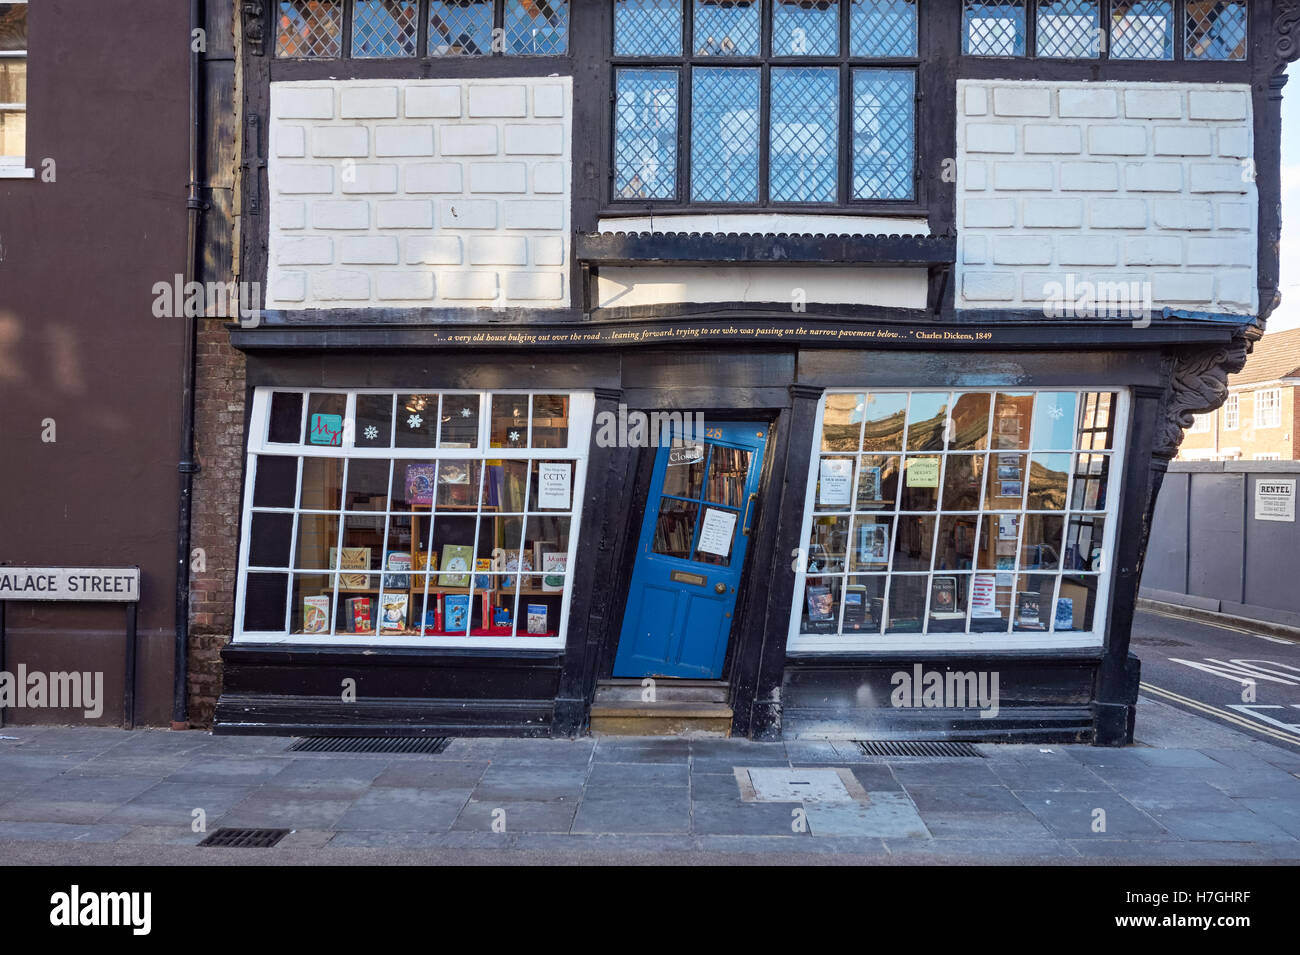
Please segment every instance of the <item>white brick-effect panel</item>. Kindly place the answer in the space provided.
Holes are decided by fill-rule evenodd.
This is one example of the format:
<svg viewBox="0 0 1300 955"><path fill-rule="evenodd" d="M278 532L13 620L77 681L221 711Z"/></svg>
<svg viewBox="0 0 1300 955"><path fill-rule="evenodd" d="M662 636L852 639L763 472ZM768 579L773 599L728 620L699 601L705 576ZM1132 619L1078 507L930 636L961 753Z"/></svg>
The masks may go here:
<svg viewBox="0 0 1300 955"><path fill-rule="evenodd" d="M396 307L564 307L569 305L572 86L568 77L520 79L314 81L271 83L269 254L266 308L277 309Z"/></svg>
<svg viewBox="0 0 1300 955"><path fill-rule="evenodd" d="M1254 153L1251 95L1248 85L1173 83L1073 83L966 79L957 83L958 108L956 305L960 309L1041 309L1050 283L1148 283L1152 307L1248 315L1258 313L1257 270L1258 196L1250 160Z"/></svg>

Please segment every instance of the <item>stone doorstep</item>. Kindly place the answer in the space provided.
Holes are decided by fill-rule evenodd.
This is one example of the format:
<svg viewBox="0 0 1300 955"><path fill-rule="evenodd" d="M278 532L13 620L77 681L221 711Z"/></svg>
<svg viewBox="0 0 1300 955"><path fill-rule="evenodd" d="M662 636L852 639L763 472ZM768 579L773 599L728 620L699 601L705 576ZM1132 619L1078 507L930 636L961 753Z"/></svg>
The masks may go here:
<svg viewBox="0 0 1300 955"><path fill-rule="evenodd" d="M608 702L593 707L591 713L591 731L593 735L624 736L729 736L733 715L732 707L721 703L671 702L644 704L639 701Z"/></svg>

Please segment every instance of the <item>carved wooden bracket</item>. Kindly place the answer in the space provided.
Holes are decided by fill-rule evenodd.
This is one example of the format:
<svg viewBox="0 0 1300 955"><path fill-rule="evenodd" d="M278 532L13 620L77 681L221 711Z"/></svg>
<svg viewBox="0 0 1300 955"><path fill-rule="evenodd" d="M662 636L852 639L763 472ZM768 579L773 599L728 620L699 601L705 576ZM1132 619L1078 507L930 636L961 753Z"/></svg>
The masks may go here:
<svg viewBox="0 0 1300 955"><path fill-rule="evenodd" d="M241 20L244 39L248 50L251 54L259 56L264 55L265 41L265 28L264 3L259 0L241 0L240 7Z"/></svg>
<svg viewBox="0 0 1300 955"><path fill-rule="evenodd" d="M1156 458L1171 459L1176 455L1186 430L1192 426L1195 416L1213 411L1223 405L1228 395L1228 377L1241 371L1253 346L1243 330L1231 343L1210 349L1190 351L1175 358L1169 389L1153 452Z"/></svg>
<svg viewBox="0 0 1300 955"><path fill-rule="evenodd" d="M1286 64L1300 58L1300 0L1275 0L1274 13L1274 55L1277 62L1275 72L1279 74L1285 70Z"/></svg>

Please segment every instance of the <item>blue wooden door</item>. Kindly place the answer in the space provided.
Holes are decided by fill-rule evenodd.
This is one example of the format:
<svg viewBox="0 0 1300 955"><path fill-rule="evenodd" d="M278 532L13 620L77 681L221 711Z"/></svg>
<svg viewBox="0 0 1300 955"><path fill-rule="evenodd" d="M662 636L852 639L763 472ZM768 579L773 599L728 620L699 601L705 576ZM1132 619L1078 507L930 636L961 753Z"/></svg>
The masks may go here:
<svg viewBox="0 0 1300 955"><path fill-rule="evenodd" d="M726 422L706 425L704 438L658 449L634 566L613 673L615 677L655 676L717 680L721 675L734 616L740 577L757 505L757 492L768 427L764 424Z"/></svg>

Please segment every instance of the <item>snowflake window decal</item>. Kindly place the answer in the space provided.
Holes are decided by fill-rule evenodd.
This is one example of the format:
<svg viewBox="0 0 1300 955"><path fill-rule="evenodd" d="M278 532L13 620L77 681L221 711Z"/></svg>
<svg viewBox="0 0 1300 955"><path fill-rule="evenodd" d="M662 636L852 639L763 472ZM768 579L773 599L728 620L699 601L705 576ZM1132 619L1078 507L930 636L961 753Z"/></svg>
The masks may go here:
<svg viewBox="0 0 1300 955"><path fill-rule="evenodd" d="M375 425L370 425L365 428L364 433L367 440L373 441L377 439L378 435L378 429Z"/></svg>
<svg viewBox="0 0 1300 955"><path fill-rule="evenodd" d="M416 429L422 426L423 422L423 418L417 414L411 414L407 419L407 424L411 429Z"/></svg>

